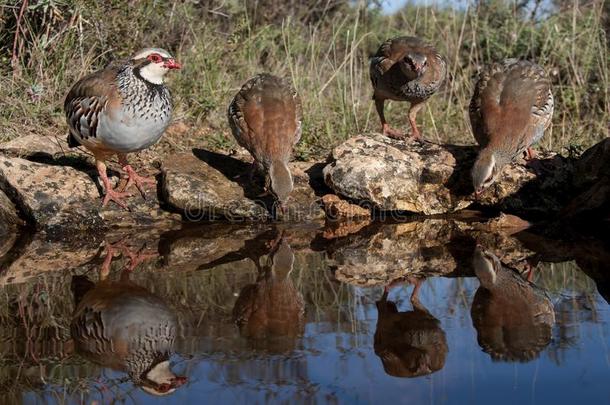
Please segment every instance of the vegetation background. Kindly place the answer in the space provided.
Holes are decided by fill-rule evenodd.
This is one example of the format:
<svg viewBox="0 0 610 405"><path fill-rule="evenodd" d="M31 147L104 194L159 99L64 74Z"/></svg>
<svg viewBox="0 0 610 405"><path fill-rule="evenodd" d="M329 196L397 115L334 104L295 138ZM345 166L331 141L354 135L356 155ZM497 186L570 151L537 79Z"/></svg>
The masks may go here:
<svg viewBox="0 0 610 405"><path fill-rule="evenodd" d="M466 111L477 72L485 63L509 57L532 59L545 67L553 80L556 107L552 129L542 141L542 148L575 154L608 135L610 118L609 53L610 2L602 0L480 0L456 2L410 2L393 14L385 15L381 1L317 0L177 0L163 1L147 0L111 1L79 0L0 0L0 141L32 133L63 138L66 132L62 108L64 94L78 78L144 46L158 46L170 50L185 67L168 79L176 102L175 125L151 153L158 155L195 146L226 150L235 147L226 120L226 107L242 83L257 72L265 71L291 78L304 102L304 133L295 158L306 160L322 156L341 141L360 132L379 129L368 76L368 60L383 40L396 35L418 35L434 43L449 61L449 76L445 85L419 117L425 138L442 142L473 143ZM392 123L407 128L407 104L390 103L388 116Z"/></svg>

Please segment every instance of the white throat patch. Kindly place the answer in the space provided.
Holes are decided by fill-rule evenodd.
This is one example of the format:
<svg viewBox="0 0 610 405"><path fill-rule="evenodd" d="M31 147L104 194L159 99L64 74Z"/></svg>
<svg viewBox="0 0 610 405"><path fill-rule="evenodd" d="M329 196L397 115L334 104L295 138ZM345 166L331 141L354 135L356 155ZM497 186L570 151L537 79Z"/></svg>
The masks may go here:
<svg viewBox="0 0 610 405"><path fill-rule="evenodd" d="M161 64L154 63L150 63L140 69L140 76L145 80L151 83L161 85L159 84L163 84L163 80L165 75L169 69L165 67Z"/></svg>

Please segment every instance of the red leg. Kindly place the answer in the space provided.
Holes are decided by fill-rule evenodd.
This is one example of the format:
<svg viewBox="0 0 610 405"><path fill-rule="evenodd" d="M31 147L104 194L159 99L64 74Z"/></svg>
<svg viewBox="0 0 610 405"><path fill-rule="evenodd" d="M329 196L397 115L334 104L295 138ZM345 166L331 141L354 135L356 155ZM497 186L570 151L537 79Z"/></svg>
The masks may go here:
<svg viewBox="0 0 610 405"><path fill-rule="evenodd" d="M535 151L531 148L533 147L528 147L524 152L524 159L529 160L535 159L537 155Z"/></svg>
<svg viewBox="0 0 610 405"><path fill-rule="evenodd" d="M102 202L102 207L106 206L108 202L112 201L123 208L129 210L127 205L122 199L127 197L131 194L128 193L118 192L113 189L107 176L105 163L101 160L96 160L96 167L104 185L105 191L105 195Z"/></svg>
<svg viewBox="0 0 610 405"><path fill-rule="evenodd" d="M129 257L129 263L125 270L128 273L133 271L134 269L145 261L159 257L159 253L149 253L145 252L145 248L140 249L139 251L135 252L125 245L125 244L121 243L118 246L121 251L125 256Z"/></svg>
<svg viewBox="0 0 610 405"><path fill-rule="evenodd" d="M528 282L533 282L533 278L535 267L535 265L528 259L526 261L524 273L528 273L527 274L526 278Z"/></svg>
<svg viewBox="0 0 610 405"><path fill-rule="evenodd" d="M412 135L413 138L417 140L421 140L422 138L421 134L417 127L416 120L416 116L418 111L424 106L424 102L418 102L420 103L415 103L411 104L411 105L408 116L409 116L409 120L412 131L411 135Z"/></svg>
<svg viewBox="0 0 610 405"><path fill-rule="evenodd" d="M381 99L375 98L375 103L376 109L380 119L382 127L382 133L387 136L394 139L405 139L405 134L398 130L392 129L386 121L384 113L384 104L385 100Z"/></svg>
<svg viewBox="0 0 610 405"><path fill-rule="evenodd" d="M110 269L111 263L114 257L115 251L114 246L106 241L106 249L105 247L106 254L105 258L100 270L100 280L105 280L108 276L110 272Z"/></svg>
<svg viewBox="0 0 610 405"><path fill-rule="evenodd" d="M418 295L421 288L422 282L422 280L418 278L409 278L410 283L415 285L415 286L410 298L411 303L415 305L419 305L419 299Z"/></svg>
<svg viewBox="0 0 610 405"><path fill-rule="evenodd" d="M128 162L126 155L120 153L119 158L119 162L124 170L128 176L128 181L122 191L126 190L133 185L139 190L143 198L146 198L145 190L144 185L156 185L156 179L142 176L138 175Z"/></svg>

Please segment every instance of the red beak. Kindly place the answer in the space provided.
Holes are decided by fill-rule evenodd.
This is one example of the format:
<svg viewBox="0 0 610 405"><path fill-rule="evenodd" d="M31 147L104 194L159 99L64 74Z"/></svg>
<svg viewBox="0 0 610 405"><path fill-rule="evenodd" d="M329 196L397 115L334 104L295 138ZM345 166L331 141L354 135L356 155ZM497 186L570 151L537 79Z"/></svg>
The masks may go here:
<svg viewBox="0 0 610 405"><path fill-rule="evenodd" d="M182 376L178 376L173 379L172 379L171 383L172 387L176 388L181 386L183 385L188 381L187 377Z"/></svg>
<svg viewBox="0 0 610 405"><path fill-rule="evenodd" d="M165 61L164 66L165 67L169 69L179 69L182 67L180 63L179 63L173 59L169 59Z"/></svg>

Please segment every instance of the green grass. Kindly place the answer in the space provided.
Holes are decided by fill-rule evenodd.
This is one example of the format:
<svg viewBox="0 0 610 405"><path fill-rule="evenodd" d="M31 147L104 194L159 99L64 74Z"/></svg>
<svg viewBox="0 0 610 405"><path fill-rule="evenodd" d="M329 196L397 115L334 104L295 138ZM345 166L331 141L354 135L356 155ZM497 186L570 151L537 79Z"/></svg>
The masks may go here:
<svg viewBox="0 0 610 405"><path fill-rule="evenodd" d="M370 2L360 2L358 7L338 0L325 10L319 1L292 11L277 6L265 9L270 0L260 0L256 11L238 0L201 2L163 1L107 2L87 0L30 0L20 20L22 1L0 0L0 141L30 133L63 136L66 130L62 115L62 99L73 82L86 73L104 66L113 59L126 57L139 48L146 46L159 46L170 50L184 65L184 69L168 78L176 103L176 120L184 122L189 129L184 135L192 143L205 147L227 149L235 146L226 121L226 107L241 84L255 73L266 71L291 78L302 98L304 110L303 138L296 151L296 158L305 160L320 157L340 142L358 133L378 129L379 125L372 101L368 72L368 58L384 39L397 35L416 34L436 44L449 61L449 80L418 117L424 136L434 141L464 143L474 143L467 117L467 109L477 71L483 64L508 57L530 58L544 66L552 77L556 106L552 128L542 142L543 148L560 151L566 148L587 147L607 136L610 106L607 38L604 31L610 6L602 0L577 3L534 16L519 10L509 1L478 2L460 10L439 6L420 7L408 6L395 15L385 16ZM388 118L394 125L407 128L406 103L389 103Z"/></svg>

